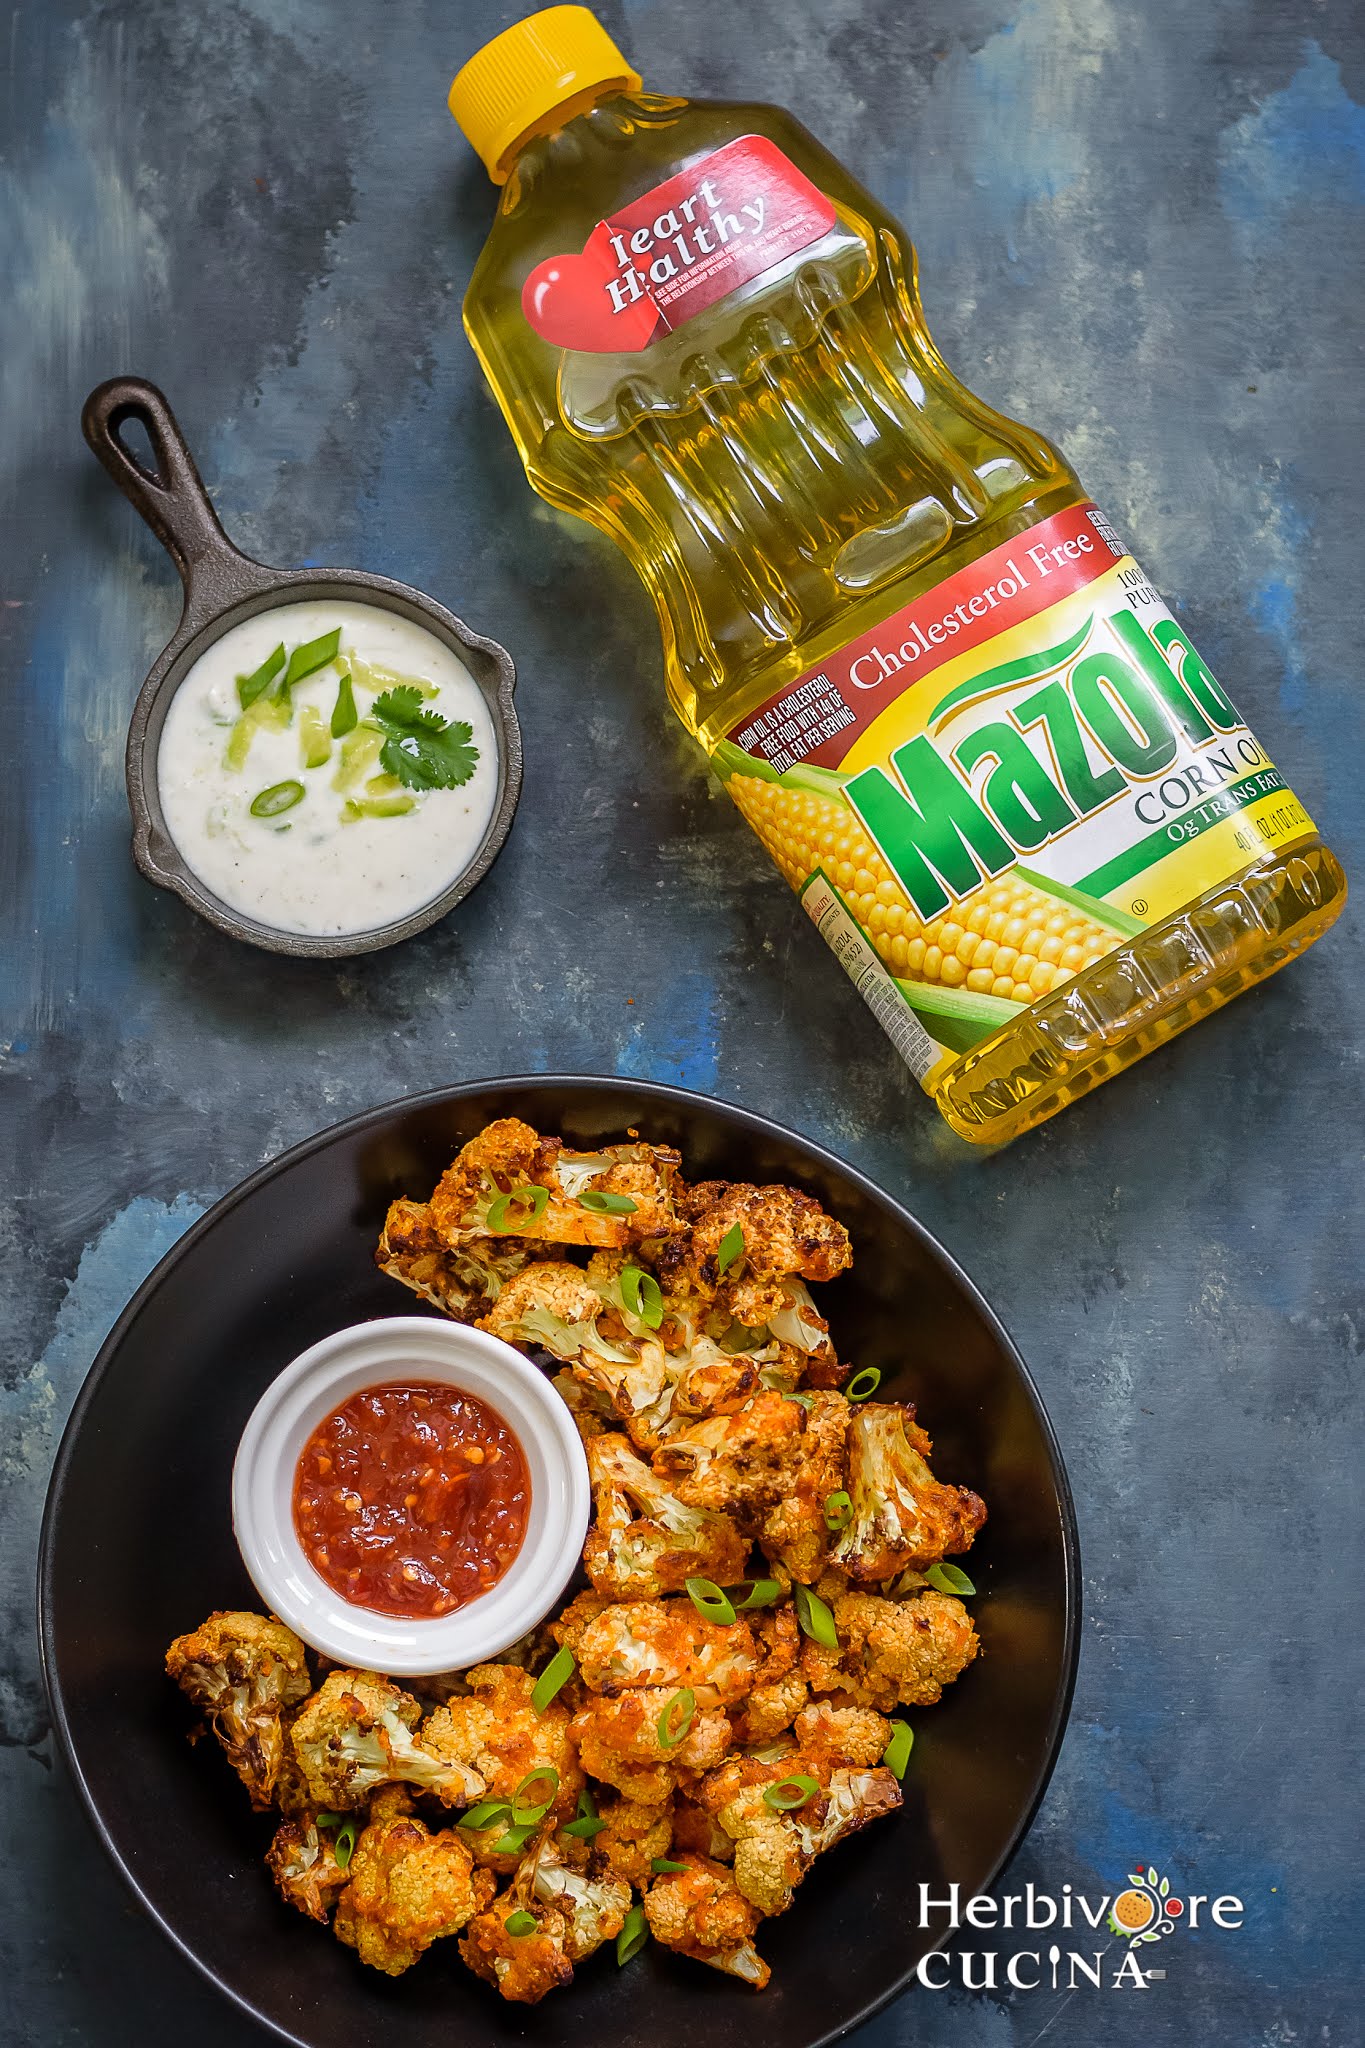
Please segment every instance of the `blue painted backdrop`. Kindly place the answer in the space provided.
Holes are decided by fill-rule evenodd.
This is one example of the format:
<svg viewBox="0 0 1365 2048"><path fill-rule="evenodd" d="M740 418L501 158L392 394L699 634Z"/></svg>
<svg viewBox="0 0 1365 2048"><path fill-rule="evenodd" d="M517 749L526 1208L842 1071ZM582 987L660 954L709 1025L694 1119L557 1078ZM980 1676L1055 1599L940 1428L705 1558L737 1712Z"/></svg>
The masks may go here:
<svg viewBox="0 0 1365 2048"><path fill-rule="evenodd" d="M919 1209L996 1300L1032 1362L1067 1449L1082 1520L1088 1611L1076 1710L1058 1774L1014 1877L1105 1892L1142 1856L1189 1888L1247 1900L1242 1932L1179 1932L1150 1991L914 1996L869 2029L878 2048L1327 2043L1358 2042L1359 1493L1361 992L1355 915L1303 964L1001 1158L976 1158L942 1130L662 708L655 624L631 575L600 540L531 497L460 332L457 307L493 198L442 108L452 69L516 11L499 0L48 0L7 14L0 200L0 620L9 776L0 814L8 1167L0 1259L7 1304L0 1468L0 2042L240 2044L244 2028L183 1970L121 1896L54 1767L31 1636L32 1555L48 1463L81 1374L126 1295L196 1213L262 1159L352 1109L449 1078L553 1065L678 1079L786 1118L838 1148ZM719 13L674 0L604 10L653 85L788 102L914 229L934 331L968 382L1061 440L1358 877L1365 833L1358 635L1365 25L1353 0L754 0ZM134 688L178 615L170 567L83 450L76 421L87 388L125 368L159 380L180 412L229 530L267 560L356 563L423 584L514 648L529 761L519 824L492 877L448 925L395 952L329 971L238 950L138 880L129 862L120 747Z"/></svg>

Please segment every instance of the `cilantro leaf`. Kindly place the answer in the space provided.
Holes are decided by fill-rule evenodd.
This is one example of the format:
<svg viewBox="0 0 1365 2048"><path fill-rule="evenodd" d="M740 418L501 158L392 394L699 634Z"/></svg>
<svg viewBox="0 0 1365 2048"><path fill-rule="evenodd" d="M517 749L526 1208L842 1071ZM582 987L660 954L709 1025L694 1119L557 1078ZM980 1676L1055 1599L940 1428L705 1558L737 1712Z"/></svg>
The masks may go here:
<svg viewBox="0 0 1365 2048"><path fill-rule="evenodd" d="M460 787L470 779L479 758L479 750L471 744L473 727L465 721L449 721L424 705L420 691L407 684L394 687L375 699L369 714L386 735L379 762L385 771L398 777L406 787L422 790Z"/></svg>

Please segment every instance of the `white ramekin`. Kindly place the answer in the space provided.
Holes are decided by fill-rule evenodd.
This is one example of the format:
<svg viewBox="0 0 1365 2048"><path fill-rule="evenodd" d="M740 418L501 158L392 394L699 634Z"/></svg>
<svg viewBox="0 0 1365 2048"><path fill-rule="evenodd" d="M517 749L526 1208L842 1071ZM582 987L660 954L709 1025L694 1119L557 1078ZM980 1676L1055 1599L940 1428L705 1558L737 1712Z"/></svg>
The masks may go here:
<svg viewBox="0 0 1365 2048"><path fill-rule="evenodd" d="M579 1564L591 1509L586 1455L569 1411L544 1375L513 1347L484 1331L421 1317L397 1317L355 1325L327 1337L297 1358L272 1382L252 1413L239 1444L232 1480L232 1524L248 1572L262 1600L307 1643L336 1662L405 1677L460 1670L498 1655L546 1617ZM529 1521L521 1550L497 1585L451 1614L430 1620L386 1615L346 1603L310 1564L294 1530L292 1500L297 1461L314 1428L334 1409L366 1388L403 1380L447 1384L487 1401L515 1433L525 1457L530 1483Z"/></svg>

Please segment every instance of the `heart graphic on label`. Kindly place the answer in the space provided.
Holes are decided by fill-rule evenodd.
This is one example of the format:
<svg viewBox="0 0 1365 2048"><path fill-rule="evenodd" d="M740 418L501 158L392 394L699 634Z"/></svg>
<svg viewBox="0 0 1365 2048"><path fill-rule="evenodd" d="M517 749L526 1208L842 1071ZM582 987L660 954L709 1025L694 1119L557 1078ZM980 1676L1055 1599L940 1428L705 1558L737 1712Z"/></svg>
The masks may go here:
<svg viewBox="0 0 1365 2048"><path fill-rule="evenodd" d="M555 346L599 353L636 352L646 347L661 323L658 309L647 295L628 302L617 312L606 286L621 279L621 270L610 245L605 223L592 233L580 254L570 252L549 257L532 269L522 289L523 313L534 329Z"/></svg>

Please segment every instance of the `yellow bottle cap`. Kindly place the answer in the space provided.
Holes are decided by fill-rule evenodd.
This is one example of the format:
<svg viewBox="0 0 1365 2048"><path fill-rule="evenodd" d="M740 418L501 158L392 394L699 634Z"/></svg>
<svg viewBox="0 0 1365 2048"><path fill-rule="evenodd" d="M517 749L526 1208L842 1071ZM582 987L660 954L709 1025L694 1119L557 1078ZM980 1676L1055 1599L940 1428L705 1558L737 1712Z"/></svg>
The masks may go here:
<svg viewBox="0 0 1365 2048"><path fill-rule="evenodd" d="M556 111L564 122L608 89L639 91L642 81L590 10L579 5L558 5L515 23L475 53L457 75L449 91L449 110L497 184L505 183L517 145Z"/></svg>

